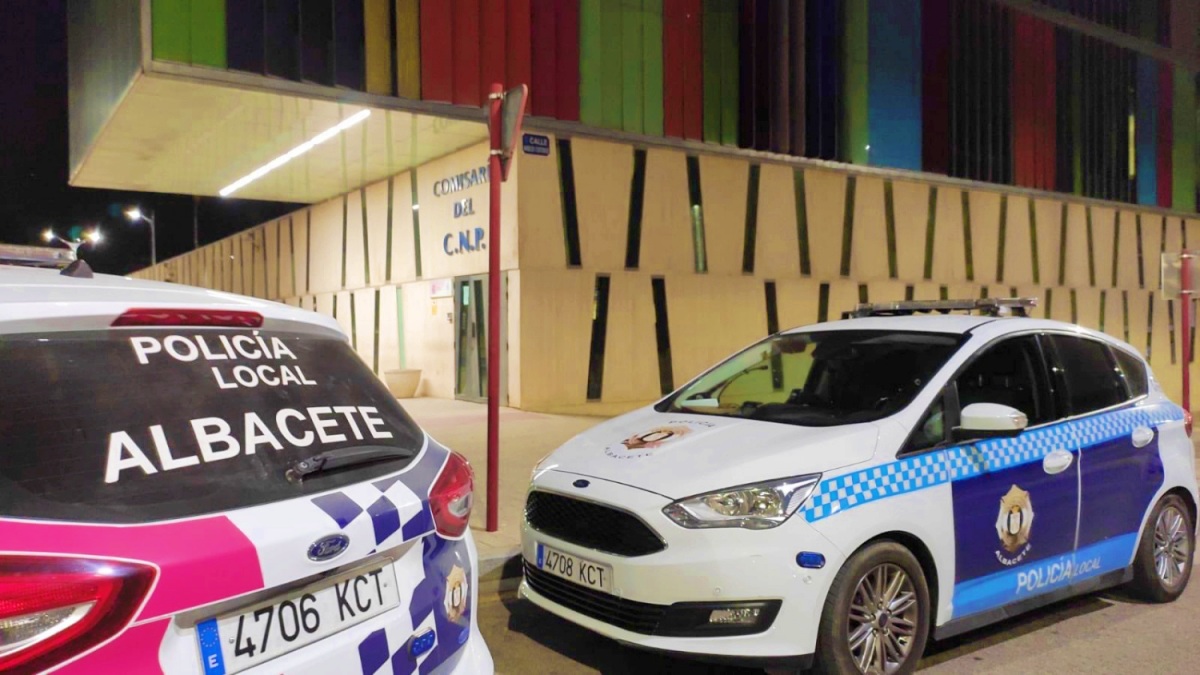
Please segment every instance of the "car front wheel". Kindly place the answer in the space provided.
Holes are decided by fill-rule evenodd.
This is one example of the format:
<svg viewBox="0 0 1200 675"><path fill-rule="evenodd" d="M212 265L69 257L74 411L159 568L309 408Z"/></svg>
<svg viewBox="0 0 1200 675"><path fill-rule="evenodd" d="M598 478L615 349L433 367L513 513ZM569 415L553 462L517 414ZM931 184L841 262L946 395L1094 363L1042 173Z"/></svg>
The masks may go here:
<svg viewBox="0 0 1200 675"><path fill-rule="evenodd" d="M913 672L926 644L929 629L930 607L927 583L918 561L908 549L895 542L882 541L868 545L851 557L835 578L823 609L814 666L817 672L823 673L880 675Z"/></svg>

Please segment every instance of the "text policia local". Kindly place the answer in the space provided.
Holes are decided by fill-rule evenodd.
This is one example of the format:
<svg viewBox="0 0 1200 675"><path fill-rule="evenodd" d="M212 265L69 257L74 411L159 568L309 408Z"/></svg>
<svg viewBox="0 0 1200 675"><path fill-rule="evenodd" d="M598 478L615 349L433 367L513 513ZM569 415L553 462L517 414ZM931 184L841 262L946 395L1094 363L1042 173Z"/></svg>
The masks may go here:
<svg viewBox="0 0 1200 675"><path fill-rule="evenodd" d="M264 448L283 450L285 442L294 447L306 447L354 440L394 438L376 407L343 405L280 409L272 413L245 412L240 420L229 421L219 417L196 418L188 422L198 450L198 455L176 455L161 424L148 427L153 448L142 448L125 430L109 433L105 483L117 483L125 472L137 470L146 475L230 459L242 454L251 455ZM175 335L162 338L132 337L130 341L139 364L149 365L158 358L168 357L178 361L297 360L295 355L279 338L241 335L231 337L222 335L208 342L201 336L187 337ZM211 367L218 388L298 385L310 386L318 383L307 378L297 364L258 364L253 366L225 364Z"/></svg>
<svg viewBox="0 0 1200 675"><path fill-rule="evenodd" d="M202 359L210 362L242 359L254 361L269 360L278 361L286 357L294 361L296 357L279 338L271 337L269 343L264 336L237 335L233 336L220 335L207 340L201 335L191 336L172 335L161 339L153 337L134 337L130 340L140 365L149 365L153 354L164 354L178 361L190 362ZM212 366L211 371L220 389L234 389L239 387L274 386L293 384L316 385L315 381L306 379L300 367L293 364L261 364L254 366L241 364L229 366L227 370L221 366Z"/></svg>

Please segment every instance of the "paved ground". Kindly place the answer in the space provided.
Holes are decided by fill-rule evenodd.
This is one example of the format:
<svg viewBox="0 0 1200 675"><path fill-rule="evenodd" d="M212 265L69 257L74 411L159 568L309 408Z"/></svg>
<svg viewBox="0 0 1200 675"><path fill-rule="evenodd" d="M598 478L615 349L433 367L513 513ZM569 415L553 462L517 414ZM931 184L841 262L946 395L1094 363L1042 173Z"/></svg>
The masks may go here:
<svg viewBox="0 0 1200 675"><path fill-rule="evenodd" d="M442 399L420 398L401 400L401 404L428 433L444 445L465 455L474 467L476 482L476 503L471 523L481 557L492 560L515 555L519 550L519 527L526 490L533 467L541 459L569 439L603 420L597 417L579 417L533 413L511 409L501 409L499 529L496 533L486 533L486 407L478 404Z"/></svg>
<svg viewBox="0 0 1200 675"><path fill-rule="evenodd" d="M977 673L1020 674L1032 672L1087 673L1200 673L1200 579L1199 575L1181 600L1169 605L1142 605L1115 591L1074 599L929 647L920 669L935 674ZM602 420L598 418L544 415L503 409L501 419L501 451L500 528L496 533L484 532L486 420L483 406L453 401L417 399L401 402L437 440L465 454L476 468L479 502L472 521L481 556L495 563L518 552L518 524L530 471L537 461L569 438ZM480 596L479 622L494 656L498 673L629 673L738 674L754 672L667 658L630 649L570 624L517 599L513 591L496 592L494 585Z"/></svg>
<svg viewBox="0 0 1200 675"><path fill-rule="evenodd" d="M1090 675L1141 673L1169 674L1200 673L1200 645L1195 641L1200 631L1200 576L1196 577L1181 600L1167 605L1142 605L1115 592L1075 598L930 647L919 669L937 675L971 674L1086 673ZM628 648L561 620L506 592L480 597L480 626L495 658L497 674L656 673L748 675L762 671L719 667L655 655Z"/></svg>

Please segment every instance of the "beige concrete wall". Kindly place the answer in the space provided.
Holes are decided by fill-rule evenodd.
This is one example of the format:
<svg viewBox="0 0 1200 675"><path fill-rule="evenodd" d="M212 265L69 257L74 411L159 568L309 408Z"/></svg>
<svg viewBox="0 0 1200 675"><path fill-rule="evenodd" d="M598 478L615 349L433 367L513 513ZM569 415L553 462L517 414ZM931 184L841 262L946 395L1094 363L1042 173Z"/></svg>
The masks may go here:
<svg viewBox="0 0 1200 675"><path fill-rule="evenodd" d="M865 297L872 301L1017 294L1041 299L1034 315L1081 323L1127 340L1148 358L1169 394L1179 396L1180 342L1169 334L1180 323L1178 306L1159 292L1159 254L1200 244L1200 221L1141 210L1131 205L1099 204L910 180L856 176L831 168L801 168L760 158L758 192L749 192L750 159L702 153L698 159L707 273L697 273L686 151L656 148L647 149L638 266L626 268L636 149L626 144L589 139L570 139L580 265L568 266L562 160L558 139L551 137L549 156L517 155L505 186L502 265L508 272L506 362L509 402L526 409L615 412L655 400L662 395L653 280L664 280L670 368L676 386L767 332L767 283L774 284L778 323L782 329L838 317ZM337 317L367 364L381 372L403 367L423 370L422 395L451 397L455 390L454 298L433 296L454 276L486 272L487 250L446 253L446 234L453 250L459 246L458 232L487 227L487 183L445 195L433 193L438 181L486 163L483 145L420 166L409 172L310 207L140 272L135 276L188 283L275 299ZM600 398L587 400L597 276L610 279ZM748 200L757 200L752 271L744 271ZM475 213L454 218L454 203L471 198Z"/></svg>

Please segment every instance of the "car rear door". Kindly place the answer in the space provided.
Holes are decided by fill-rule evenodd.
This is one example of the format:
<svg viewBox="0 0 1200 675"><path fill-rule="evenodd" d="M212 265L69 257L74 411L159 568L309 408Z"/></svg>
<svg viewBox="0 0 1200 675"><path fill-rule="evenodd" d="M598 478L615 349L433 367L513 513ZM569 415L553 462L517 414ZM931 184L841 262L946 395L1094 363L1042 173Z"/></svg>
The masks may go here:
<svg viewBox="0 0 1200 675"><path fill-rule="evenodd" d="M263 668L302 672L355 671L389 661L397 668L447 660L465 642L469 627L471 561L461 528L454 536L428 537L449 516L429 498L452 471L450 491L469 484L470 468L424 434L340 337L327 333L226 326L156 326L136 323L107 330L8 334L0 342L0 539L0 589L19 575L29 593L28 613L62 634L30 633L34 649L6 650L0 630L0 671L13 654L31 655L21 668L67 663L72 672L167 672L226 673ZM67 573L76 575L82 618L63 615L37 589ZM349 450L377 452L376 460L288 479L300 461Z"/></svg>
<svg viewBox="0 0 1200 675"><path fill-rule="evenodd" d="M1057 334L1048 336L1056 374L1073 418L1072 425L1081 444L1081 500L1077 558L1074 579L1078 582L1123 570L1132 560L1143 519L1164 479L1164 470L1158 447L1157 420L1170 418L1169 412L1139 403L1149 391L1145 368L1140 359L1098 340L1079 336Z"/></svg>

